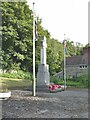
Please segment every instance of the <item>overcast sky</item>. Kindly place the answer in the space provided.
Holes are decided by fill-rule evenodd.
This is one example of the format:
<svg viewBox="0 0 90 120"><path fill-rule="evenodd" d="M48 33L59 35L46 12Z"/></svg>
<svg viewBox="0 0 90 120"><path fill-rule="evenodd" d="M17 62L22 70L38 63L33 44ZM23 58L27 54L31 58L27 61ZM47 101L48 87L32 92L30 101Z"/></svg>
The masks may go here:
<svg viewBox="0 0 90 120"><path fill-rule="evenodd" d="M51 33L51 37L60 40L58 41L63 41L64 37L64 34L66 34L66 39L69 38L71 39L69 40L76 42L74 43L79 42L84 45L88 43L88 1L90 0L27 0L27 1L31 8L31 10L33 6L33 2L35 2L35 8L37 16L39 15L39 18L42 18L42 26L46 29Z"/></svg>

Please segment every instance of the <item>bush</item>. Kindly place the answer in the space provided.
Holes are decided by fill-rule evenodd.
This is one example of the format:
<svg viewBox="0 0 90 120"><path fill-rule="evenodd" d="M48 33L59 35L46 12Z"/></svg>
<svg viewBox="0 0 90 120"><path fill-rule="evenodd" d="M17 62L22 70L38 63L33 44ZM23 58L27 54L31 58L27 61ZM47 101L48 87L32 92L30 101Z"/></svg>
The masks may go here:
<svg viewBox="0 0 90 120"><path fill-rule="evenodd" d="M23 72L25 71L18 70L17 73L4 73L0 74L0 77L12 78L19 79L28 79L32 80L32 74L28 72Z"/></svg>
<svg viewBox="0 0 90 120"><path fill-rule="evenodd" d="M71 78L73 79L67 79L66 81L66 85L69 86L80 87L84 88L88 88L89 87L90 89L90 83L89 82L90 76L86 75L82 75L84 76L81 76L75 79ZM64 80L60 79L56 77L52 76L50 81L56 84L64 85Z"/></svg>
<svg viewBox="0 0 90 120"><path fill-rule="evenodd" d="M57 84L63 84L64 82L64 81L56 77L52 76L51 75L50 82Z"/></svg>
<svg viewBox="0 0 90 120"><path fill-rule="evenodd" d="M72 82L73 80L74 85L76 85L78 87L88 87L88 79L89 79L88 75L83 75L81 76L76 78L76 79L75 81L72 77L72 79L68 79L68 83Z"/></svg>

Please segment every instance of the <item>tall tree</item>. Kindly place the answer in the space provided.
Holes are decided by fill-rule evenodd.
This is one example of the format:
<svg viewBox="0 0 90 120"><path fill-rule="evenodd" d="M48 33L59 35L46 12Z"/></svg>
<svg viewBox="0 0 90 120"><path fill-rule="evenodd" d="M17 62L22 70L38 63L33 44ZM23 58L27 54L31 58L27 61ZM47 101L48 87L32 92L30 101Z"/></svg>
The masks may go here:
<svg viewBox="0 0 90 120"><path fill-rule="evenodd" d="M2 11L2 26L0 26L0 36L2 31L2 48L1 53L2 57L2 61L1 63L3 67L3 69L5 69L8 71L12 69L21 69L25 71L29 71L32 72L33 58L33 15L32 17L33 12L32 11L29 7L26 2L2 2L0 8ZM47 29L44 29L41 25L41 21L38 16L37 19L37 25L38 37L38 41L35 43L36 47L35 45L36 67L36 74L38 69L38 65L40 62L40 46L41 36L45 35L47 40L47 63L49 64L50 70L51 75L55 74L55 73L60 71L62 68L61 64L63 60L63 53L64 55L63 47L63 43L60 43L57 39L51 38L51 36ZM73 41L68 40L67 43L67 56L71 56L77 54L76 52L76 48L73 43Z"/></svg>
<svg viewBox="0 0 90 120"><path fill-rule="evenodd" d="M3 64L3 68L7 69L11 69L15 63L20 65L19 66L19 67L25 70L31 70L32 66L32 11L30 10L28 5L24 2L3 2L1 3L2 15L2 45L3 59L4 63ZM7 57L7 61L6 59Z"/></svg>

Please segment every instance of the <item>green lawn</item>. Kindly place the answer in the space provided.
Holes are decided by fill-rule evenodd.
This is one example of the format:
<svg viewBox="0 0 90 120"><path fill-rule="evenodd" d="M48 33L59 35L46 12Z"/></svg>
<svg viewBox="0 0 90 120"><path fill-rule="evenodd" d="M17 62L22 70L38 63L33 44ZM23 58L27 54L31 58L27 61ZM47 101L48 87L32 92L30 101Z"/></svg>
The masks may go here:
<svg viewBox="0 0 90 120"><path fill-rule="evenodd" d="M74 79L70 79L66 80L66 85L68 86L75 87L84 88L88 88L88 84L90 87L88 80L89 82L90 77L86 76L80 76L82 77L78 77L75 81ZM51 77L51 82L56 83L54 84L64 85L64 80L60 80L59 78L55 77Z"/></svg>
<svg viewBox="0 0 90 120"><path fill-rule="evenodd" d="M31 86L32 82L32 81L28 79L24 80L26 79L18 79L6 78L0 77L0 91L3 90L7 89L20 88L25 88Z"/></svg>
<svg viewBox="0 0 90 120"><path fill-rule="evenodd" d="M66 84L67 86L76 87L82 87L82 88L86 86L82 84L83 83L71 81L67 81ZM64 81L62 81L57 84L64 85Z"/></svg>

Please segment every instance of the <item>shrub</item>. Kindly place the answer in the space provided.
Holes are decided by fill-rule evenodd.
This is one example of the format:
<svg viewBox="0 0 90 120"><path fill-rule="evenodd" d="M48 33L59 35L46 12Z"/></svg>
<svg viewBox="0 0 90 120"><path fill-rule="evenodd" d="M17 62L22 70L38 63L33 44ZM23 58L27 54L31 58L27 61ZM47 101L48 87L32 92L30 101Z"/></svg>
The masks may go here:
<svg viewBox="0 0 90 120"><path fill-rule="evenodd" d="M32 74L28 72L23 72L25 71L18 70L17 73L4 73L0 74L0 77L12 78L19 79L28 79L32 80Z"/></svg>
<svg viewBox="0 0 90 120"><path fill-rule="evenodd" d="M54 76L51 76L50 81L51 82L52 82L56 84L63 84L63 80L60 79Z"/></svg>
<svg viewBox="0 0 90 120"><path fill-rule="evenodd" d="M66 85L69 86L80 87L85 88L89 87L90 89L90 83L89 82L90 76L86 75L84 75L79 77L78 77L74 79L72 78L66 80ZM60 79L56 77L52 76L50 82L52 82L56 84L64 85L64 80Z"/></svg>

